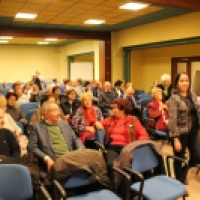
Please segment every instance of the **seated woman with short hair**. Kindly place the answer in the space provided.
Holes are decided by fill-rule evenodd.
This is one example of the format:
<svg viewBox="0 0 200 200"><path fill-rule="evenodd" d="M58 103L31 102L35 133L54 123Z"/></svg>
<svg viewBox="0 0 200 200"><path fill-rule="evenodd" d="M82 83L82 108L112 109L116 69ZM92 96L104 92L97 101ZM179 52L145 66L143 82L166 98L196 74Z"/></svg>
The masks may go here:
<svg viewBox="0 0 200 200"><path fill-rule="evenodd" d="M105 145L107 150L108 150L107 157L107 162L108 166L112 166L113 160L118 157L118 156L123 148L123 147L136 140L146 140L148 139L148 135L146 131L137 118L137 117L132 116L129 114L132 108L131 104L128 100L124 99L116 99L112 104L113 117L112 115L99 123L96 124L97 128L101 130L104 127L106 131Z"/></svg>
<svg viewBox="0 0 200 200"><path fill-rule="evenodd" d="M72 120L73 127L77 133L82 142L85 143L89 138L93 138L95 137L96 127L96 123L102 121L103 119L102 113L100 109L99 108L92 105L92 101L93 97L91 93L83 93L80 98L80 99L82 106L79 108L78 109Z"/></svg>
<svg viewBox="0 0 200 200"><path fill-rule="evenodd" d="M15 121L20 122L21 122L24 126L27 122L26 118L21 109L21 108L16 106L17 96L16 94L12 92L8 92L6 96L7 102L7 108L6 112L11 115L11 116Z"/></svg>
<svg viewBox="0 0 200 200"><path fill-rule="evenodd" d="M148 104L147 106L147 110L149 117L150 118L156 121L154 122L156 123L152 123L150 122L148 126L149 128L153 128L162 131L167 131L168 127L167 128L168 118L168 108L166 104L162 102L163 97L162 94L162 90L159 88L153 88L151 92L151 94L153 101Z"/></svg>
<svg viewBox="0 0 200 200"><path fill-rule="evenodd" d="M60 105L61 108L66 118L69 122L72 122L72 118L75 114L77 110L80 106L80 102L77 98L76 100L76 93L75 89L71 88L73 89L70 89L66 90L66 99L64 100L63 101Z"/></svg>

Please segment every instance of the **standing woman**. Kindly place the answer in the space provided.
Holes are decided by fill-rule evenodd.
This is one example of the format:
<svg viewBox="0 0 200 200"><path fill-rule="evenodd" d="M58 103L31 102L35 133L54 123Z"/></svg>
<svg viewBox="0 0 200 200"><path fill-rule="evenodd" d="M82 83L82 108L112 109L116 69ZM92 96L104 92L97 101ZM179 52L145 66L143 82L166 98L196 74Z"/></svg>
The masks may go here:
<svg viewBox="0 0 200 200"><path fill-rule="evenodd" d="M176 75L174 83L174 89L168 103L168 107L169 121L168 127L171 133L171 137L173 138L172 143L174 155L181 158L185 158L186 147L190 153L190 159L189 163L191 167L193 164L193 158L194 154L191 151L194 139L192 139L196 136L200 121L200 112L199 108L197 104L197 97L190 89L190 84L188 76L185 72L181 72ZM174 161L174 167L176 178L182 182L185 182L186 175L184 172L184 167L182 167L182 163L178 161Z"/></svg>

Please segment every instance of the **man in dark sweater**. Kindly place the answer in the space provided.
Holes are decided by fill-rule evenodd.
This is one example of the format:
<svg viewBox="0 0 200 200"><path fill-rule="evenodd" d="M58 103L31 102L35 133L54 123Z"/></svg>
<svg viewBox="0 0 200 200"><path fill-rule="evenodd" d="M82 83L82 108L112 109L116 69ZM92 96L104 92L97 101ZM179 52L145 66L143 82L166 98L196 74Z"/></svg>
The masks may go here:
<svg viewBox="0 0 200 200"><path fill-rule="evenodd" d="M99 98L99 104L101 109L103 113L104 114L109 115L113 114L112 113L111 105L112 103L118 96L117 92L113 90L111 90L111 83L109 82L105 82L104 85L104 90L100 93Z"/></svg>
<svg viewBox="0 0 200 200"><path fill-rule="evenodd" d="M4 126L4 112L1 108L0 111L0 164L5 163L18 163L20 158L20 149L19 144L12 132L10 130L3 128Z"/></svg>

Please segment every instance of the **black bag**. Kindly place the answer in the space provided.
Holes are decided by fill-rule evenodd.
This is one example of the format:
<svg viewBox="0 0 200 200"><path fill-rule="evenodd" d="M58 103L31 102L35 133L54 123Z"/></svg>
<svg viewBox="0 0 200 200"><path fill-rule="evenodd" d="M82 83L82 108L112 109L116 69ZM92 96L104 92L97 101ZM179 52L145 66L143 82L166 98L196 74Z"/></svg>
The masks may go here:
<svg viewBox="0 0 200 200"><path fill-rule="evenodd" d="M189 144L188 146L190 154L190 165L193 166L197 164L200 164L200 129L198 129L194 135L193 133L189 140Z"/></svg>
<svg viewBox="0 0 200 200"><path fill-rule="evenodd" d="M37 189L41 184L40 180L40 176L39 163L37 158L34 154L30 153L25 155L21 158L20 164L26 166L29 170L31 177L32 181L32 185L34 189Z"/></svg>

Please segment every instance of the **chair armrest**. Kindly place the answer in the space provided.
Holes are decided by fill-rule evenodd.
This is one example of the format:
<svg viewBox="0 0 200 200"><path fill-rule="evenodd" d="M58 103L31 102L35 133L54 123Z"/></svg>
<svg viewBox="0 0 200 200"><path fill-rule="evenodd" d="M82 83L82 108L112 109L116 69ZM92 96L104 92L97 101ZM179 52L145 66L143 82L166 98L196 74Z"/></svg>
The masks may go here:
<svg viewBox="0 0 200 200"><path fill-rule="evenodd" d="M105 152L105 146L100 143L97 141L94 142L94 143L98 148L104 152Z"/></svg>
<svg viewBox="0 0 200 200"><path fill-rule="evenodd" d="M145 128L147 128L148 122L156 123L155 122L155 120L150 118L143 118L144 124L145 124Z"/></svg>
<svg viewBox="0 0 200 200"><path fill-rule="evenodd" d="M125 189L123 198L124 200L128 200L129 198L129 190L131 183L131 177L126 173L122 170L118 168L114 167L112 169L112 173L111 180L113 184L114 182L114 172L115 172L121 175L125 178ZM116 194L116 189L118 189L114 186L116 185L113 185L113 189Z"/></svg>
<svg viewBox="0 0 200 200"><path fill-rule="evenodd" d="M106 159L106 151L105 146L100 143L97 141L96 141L93 143L97 146L98 150L101 150L103 155L104 159Z"/></svg>
<svg viewBox="0 0 200 200"><path fill-rule="evenodd" d="M144 178L142 174L132 169L128 168L123 168L123 170L129 174L134 175L139 178L140 182L140 189L138 195L138 199L140 200L142 196L142 193L144 185Z"/></svg>
<svg viewBox="0 0 200 200"><path fill-rule="evenodd" d="M52 199L45 187L42 185L39 187L38 193L39 191L39 199L41 200L45 199L43 200L52 200Z"/></svg>
<svg viewBox="0 0 200 200"><path fill-rule="evenodd" d="M56 194L56 197L58 193L60 199L60 197L61 197L65 199L66 199L66 193L64 189L61 185L57 180L53 180L54 190L54 194Z"/></svg>
<svg viewBox="0 0 200 200"><path fill-rule="evenodd" d="M185 177L189 168L189 166L188 161L179 157L171 155L168 155L166 158L167 164L167 168L168 176L172 177L171 176L171 172L170 168L169 159L171 159L176 160L185 164L185 173L184 171L185 175Z"/></svg>

